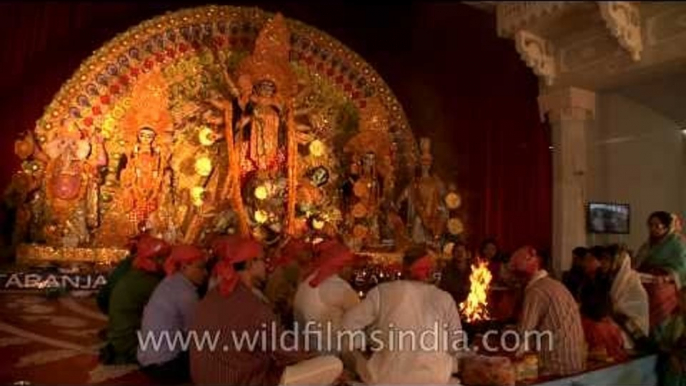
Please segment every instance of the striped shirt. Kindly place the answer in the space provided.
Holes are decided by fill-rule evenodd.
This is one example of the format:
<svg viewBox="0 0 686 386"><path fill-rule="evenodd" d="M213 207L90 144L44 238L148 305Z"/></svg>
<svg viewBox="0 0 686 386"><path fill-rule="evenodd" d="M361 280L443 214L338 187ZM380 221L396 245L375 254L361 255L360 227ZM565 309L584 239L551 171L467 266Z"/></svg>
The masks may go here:
<svg viewBox="0 0 686 386"><path fill-rule="evenodd" d="M213 335L220 332L216 350L207 349L199 350L197 346L192 344L190 348L190 366L193 383L197 385L278 385L285 367L314 356L303 350L303 344L295 345L290 334L283 335L276 318L262 294L252 290L239 283L231 294L225 297L220 294L217 289L211 290L196 308L195 316L190 329L200 335L206 331ZM253 348L248 340L257 344ZM283 338L283 348L278 344Z"/></svg>
<svg viewBox="0 0 686 386"><path fill-rule="evenodd" d="M529 334L529 347L538 350L539 364L539 371L540 375L561 376L582 372L585 368L585 340L578 306L570 292L560 282L549 277L546 271L542 270L537 273L527 286L525 290L522 314L518 329L525 336ZM543 338L537 339L533 332L542 333ZM552 341L545 336L549 330ZM535 340L540 340L540 347Z"/></svg>

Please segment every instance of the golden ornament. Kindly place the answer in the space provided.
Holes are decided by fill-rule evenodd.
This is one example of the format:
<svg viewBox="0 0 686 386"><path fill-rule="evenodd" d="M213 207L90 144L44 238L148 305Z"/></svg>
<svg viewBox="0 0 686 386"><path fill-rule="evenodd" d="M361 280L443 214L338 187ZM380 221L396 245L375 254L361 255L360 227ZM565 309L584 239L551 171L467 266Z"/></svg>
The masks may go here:
<svg viewBox="0 0 686 386"><path fill-rule="evenodd" d="M202 157L197 159L195 163L195 170L198 175L205 177L209 176L211 174L213 167L211 159L205 156Z"/></svg>
<svg viewBox="0 0 686 386"><path fill-rule="evenodd" d="M190 189L190 194L193 205L197 206L201 206L203 203L203 198L205 190L204 187L200 186L195 186Z"/></svg>
<svg viewBox="0 0 686 386"><path fill-rule="evenodd" d="M322 220L317 218L314 218L312 221L312 227L317 230L320 230L324 228L325 223L326 222Z"/></svg>
<svg viewBox="0 0 686 386"><path fill-rule="evenodd" d="M445 203L448 208L452 210L459 208L461 204L461 197L458 193L454 192L449 192L446 196L444 200Z"/></svg>
<svg viewBox="0 0 686 386"><path fill-rule="evenodd" d="M213 130L208 127L202 127L199 132L198 135L199 142L204 146L210 146L214 144L215 142L215 138L216 136Z"/></svg>
<svg viewBox="0 0 686 386"><path fill-rule="evenodd" d="M367 208L361 203L357 203L353 206L352 213L355 218L362 218L366 216L367 214Z"/></svg>
<svg viewBox="0 0 686 386"><path fill-rule="evenodd" d="M259 200L263 200L267 198L268 196L268 191L267 187L263 185L260 185L255 188L254 192L254 196Z"/></svg>
<svg viewBox="0 0 686 386"><path fill-rule="evenodd" d="M314 156L314 157L318 157L322 156L325 152L325 147L322 141L318 140L312 140L314 141L310 142L309 147L310 154Z"/></svg>
<svg viewBox="0 0 686 386"><path fill-rule="evenodd" d="M254 215L254 219L255 219L257 223L261 224L265 223L268 219L268 214L266 211L262 210L257 210Z"/></svg>
<svg viewBox="0 0 686 386"><path fill-rule="evenodd" d="M447 223L447 227L450 234L454 235L458 235L462 233L464 230L464 226L462 222L459 218L450 218Z"/></svg>

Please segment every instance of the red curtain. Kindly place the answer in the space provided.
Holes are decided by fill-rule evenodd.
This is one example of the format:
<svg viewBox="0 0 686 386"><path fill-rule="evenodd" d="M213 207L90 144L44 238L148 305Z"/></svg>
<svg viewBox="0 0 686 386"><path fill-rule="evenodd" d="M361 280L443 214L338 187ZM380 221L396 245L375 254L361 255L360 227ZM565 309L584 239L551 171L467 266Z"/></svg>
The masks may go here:
<svg viewBox="0 0 686 386"><path fill-rule="evenodd" d="M551 238L551 159L548 130L539 120L536 99L538 94L537 81L515 52L513 41L496 37L494 16L459 3L426 3L391 5L348 4L331 0L324 9L315 3L265 2L250 4L300 20L329 33L365 58L381 74L401 102L417 135L433 138L436 171L447 181L456 182L463 197L462 216L466 225L468 241L476 246L484 237L495 236L507 251L527 242L548 250ZM42 111L60 87L92 52L117 34L146 19L165 12L196 5L192 3L118 3L4 3L0 5L0 116L0 152L5 155L0 167L0 186L6 186L19 163L12 153L13 142L19 132L33 128Z"/></svg>

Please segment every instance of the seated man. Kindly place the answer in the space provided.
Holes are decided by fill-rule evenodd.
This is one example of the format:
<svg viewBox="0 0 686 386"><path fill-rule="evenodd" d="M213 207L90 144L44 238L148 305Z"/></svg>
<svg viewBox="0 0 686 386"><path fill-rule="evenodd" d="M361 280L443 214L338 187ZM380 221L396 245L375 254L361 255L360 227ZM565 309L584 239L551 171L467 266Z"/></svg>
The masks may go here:
<svg viewBox="0 0 686 386"><path fill-rule="evenodd" d="M101 350L100 357L104 364L117 364L138 363L136 358L138 343L137 332L140 328L143 310L154 290L163 277L162 266L170 251L170 246L163 240L146 235L138 242L136 255L132 263L132 268L118 281L111 294L109 304L109 316L107 338L108 344Z"/></svg>
<svg viewBox="0 0 686 386"><path fill-rule="evenodd" d="M584 336L578 305L571 294L562 283L548 276L546 270L542 269L542 261L537 252L531 247L522 247L514 253L511 262L511 267L513 274L517 275L525 286L524 301L521 318L518 324L518 330L525 338L533 333L543 334L540 340L541 347L533 347L528 344L523 344L518 354L522 354L529 348L537 349L539 358L539 374L546 376L564 376L580 372L585 369Z"/></svg>
<svg viewBox="0 0 686 386"><path fill-rule="evenodd" d="M137 357L144 373L160 383L190 383L190 376L188 352L177 346L172 347L162 338L163 334L168 334L170 342L174 342L177 336L183 336L187 333L191 318L199 301L198 288L203 285L207 277L205 254L196 247L187 245L180 245L172 248L171 253L165 264L166 278L157 286L144 310ZM159 341L166 342L158 347L154 347L153 341Z"/></svg>
<svg viewBox="0 0 686 386"><path fill-rule="evenodd" d="M357 371L364 382L368 384L448 384L455 368L456 356L462 347L463 335L460 320L455 302L450 294L427 282L432 277L433 263L425 248L411 248L403 259L403 279L381 284L369 291L365 299L345 314L342 327L350 332L355 348L365 349L363 339L359 339L364 329L371 328L372 343L376 346L371 358L367 360L358 360ZM448 339L435 338L444 336Z"/></svg>
<svg viewBox="0 0 686 386"><path fill-rule="evenodd" d="M321 357L313 358L315 354L304 351L302 346L293 341L293 336L284 333L261 290L266 278L266 269L261 244L249 239L233 239L216 248L220 258L216 271L219 276L219 282L198 305L191 330L200 335L207 334L218 337L215 341L219 350L191 346L190 354L192 379L194 384L263 385L283 385L329 385L342 373L342 362L334 357Z"/></svg>
<svg viewBox="0 0 686 386"><path fill-rule="evenodd" d="M457 305L465 301L470 291L471 259L464 242L459 241L453 246L452 253L452 258L442 270L439 287L451 294Z"/></svg>
<svg viewBox="0 0 686 386"><path fill-rule="evenodd" d="M308 336L310 337L311 349L323 352L330 352L335 347L327 347L327 341L323 339L315 339L319 337L317 333L309 335L309 331L330 332L335 333L339 331L343 315L360 301L357 293L349 283L355 256L344 244L331 240L320 243L316 247L317 263L313 272L302 281L298 286L294 301L294 315L299 331L303 331L308 323L312 324L308 330Z"/></svg>
<svg viewBox="0 0 686 386"><path fill-rule="evenodd" d="M103 314L108 315L109 313L109 302L112 291L116 284L130 269L132 265L133 258L136 254L138 242L143 238L149 236L144 223L138 225L139 227L140 233L130 239L127 245L128 253L125 259L119 262L117 265L107 278L106 284L100 289L96 297L96 303Z"/></svg>
<svg viewBox="0 0 686 386"><path fill-rule="evenodd" d="M571 269L563 273L562 280L563 283L577 300L579 297L579 290L584 276L583 261L587 253L588 249L584 247L577 247L572 250L573 261Z"/></svg>

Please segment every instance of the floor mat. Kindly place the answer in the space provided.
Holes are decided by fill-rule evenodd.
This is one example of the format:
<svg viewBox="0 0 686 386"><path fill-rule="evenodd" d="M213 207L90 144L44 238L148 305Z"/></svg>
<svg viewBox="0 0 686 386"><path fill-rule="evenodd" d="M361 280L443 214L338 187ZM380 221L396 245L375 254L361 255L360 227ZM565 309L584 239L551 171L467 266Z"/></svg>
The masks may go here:
<svg viewBox="0 0 686 386"><path fill-rule="evenodd" d="M99 312L93 297L75 298L68 295L52 299L39 294L25 293L0 293L0 356L2 360L0 367L0 384L9 384L24 381L34 384L100 384L139 385L150 384L150 380L141 373L136 366L104 366L99 363L97 356L98 349L103 343L98 337L98 332L106 326L106 317Z"/></svg>

